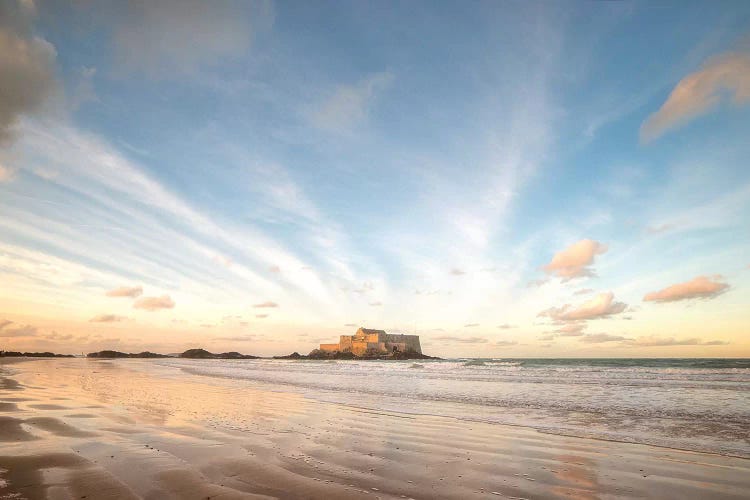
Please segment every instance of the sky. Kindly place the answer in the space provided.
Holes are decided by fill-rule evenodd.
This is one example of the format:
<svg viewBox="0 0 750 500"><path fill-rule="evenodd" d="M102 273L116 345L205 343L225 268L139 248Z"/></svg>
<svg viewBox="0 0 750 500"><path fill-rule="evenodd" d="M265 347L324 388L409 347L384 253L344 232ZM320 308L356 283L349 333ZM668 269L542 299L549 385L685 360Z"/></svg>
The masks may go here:
<svg viewBox="0 0 750 500"><path fill-rule="evenodd" d="M327 2L268 2L176 0L80 1L10 0L0 3L0 349L79 353L107 349L171 353L194 347L266 355L307 352L361 326L419 335L425 353L447 357L750 357L750 2Z"/></svg>

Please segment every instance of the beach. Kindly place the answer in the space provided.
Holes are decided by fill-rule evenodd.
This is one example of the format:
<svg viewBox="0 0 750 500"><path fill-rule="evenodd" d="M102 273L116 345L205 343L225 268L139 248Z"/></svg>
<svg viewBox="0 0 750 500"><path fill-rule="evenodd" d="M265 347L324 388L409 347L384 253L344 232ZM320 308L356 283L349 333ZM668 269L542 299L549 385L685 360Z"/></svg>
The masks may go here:
<svg viewBox="0 0 750 500"><path fill-rule="evenodd" d="M0 361L0 498L137 498L154 499L177 498L539 498L702 498L746 498L750 487L750 461L747 457L746 427L717 426L716 436L706 430L698 441L683 440L685 447L722 448L724 453L697 451L590 436L572 435L571 416L555 431L495 421L482 414L473 419L459 413L459 402L425 397L433 386L444 392L458 365L398 364L402 379L414 387L413 406L407 393L399 404L396 392L346 389L338 392L325 384L343 385L358 372L361 386L388 382L366 374L392 368L366 362L324 363L259 360L218 361L214 360L97 360L67 359ZM724 396L743 387L744 379L730 382L711 381ZM490 369L465 367L477 385ZM544 414L532 408L528 417L538 422ZM263 381L252 375L253 370L270 375ZM663 443L670 436L666 432L656 440ZM731 410L742 418L742 406ZM600 431L614 426L599 422ZM296 381L310 379L308 387ZM329 379L316 374L331 372Z"/></svg>

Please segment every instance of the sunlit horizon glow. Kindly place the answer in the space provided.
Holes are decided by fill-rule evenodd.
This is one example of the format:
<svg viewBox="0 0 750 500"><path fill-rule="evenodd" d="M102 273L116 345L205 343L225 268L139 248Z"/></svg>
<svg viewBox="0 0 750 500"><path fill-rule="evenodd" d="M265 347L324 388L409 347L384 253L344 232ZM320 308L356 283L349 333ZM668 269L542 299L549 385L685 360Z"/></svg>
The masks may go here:
<svg viewBox="0 0 750 500"><path fill-rule="evenodd" d="M78 353L107 349L170 353L196 347L261 355L305 353L361 326L420 335L424 353L446 357L750 357L750 2L718 2L710 7L677 2L655 9L643 2L539 5L535 3L409 4L197 1L67 3L18 0L0 5L0 217L0 349Z"/></svg>

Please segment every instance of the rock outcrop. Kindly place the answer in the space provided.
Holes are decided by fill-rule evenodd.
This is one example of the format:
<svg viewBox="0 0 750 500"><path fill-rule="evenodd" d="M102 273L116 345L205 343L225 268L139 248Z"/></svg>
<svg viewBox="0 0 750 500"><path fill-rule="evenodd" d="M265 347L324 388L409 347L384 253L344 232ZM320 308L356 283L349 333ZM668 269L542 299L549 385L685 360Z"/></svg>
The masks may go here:
<svg viewBox="0 0 750 500"><path fill-rule="evenodd" d="M0 357L46 357L44 358L52 357L67 358L71 358L75 357L74 355L58 354L50 352L23 352L23 353L15 351L0 351Z"/></svg>
<svg viewBox="0 0 750 500"><path fill-rule="evenodd" d="M179 355L180 358L199 359L258 359L258 356L246 355L236 352L229 352L216 354L200 348L196 349L190 349L185 351Z"/></svg>
<svg viewBox="0 0 750 500"><path fill-rule="evenodd" d="M105 358L109 359L118 358L167 358L171 356L146 351L139 353L127 353L111 350L105 350L101 351L87 354L87 358Z"/></svg>

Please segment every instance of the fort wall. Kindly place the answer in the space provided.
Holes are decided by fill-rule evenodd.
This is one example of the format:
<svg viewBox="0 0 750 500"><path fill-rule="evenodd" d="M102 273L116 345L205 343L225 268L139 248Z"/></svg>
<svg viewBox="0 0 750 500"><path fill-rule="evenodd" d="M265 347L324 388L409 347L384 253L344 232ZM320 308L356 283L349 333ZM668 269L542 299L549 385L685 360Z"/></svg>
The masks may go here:
<svg viewBox="0 0 750 500"><path fill-rule="evenodd" d="M338 344L320 344L320 350L331 352L335 351L346 352L351 352L357 356L361 356L369 351L381 354L389 354L395 352L407 352L412 351L418 353L422 353L419 336L415 335L395 334L388 334L382 330L376 330L361 328L353 335L341 335Z"/></svg>

